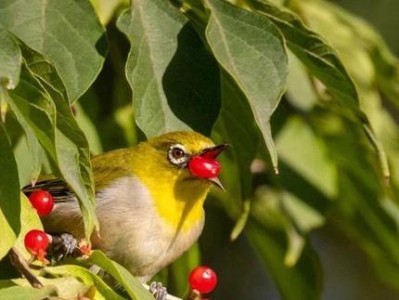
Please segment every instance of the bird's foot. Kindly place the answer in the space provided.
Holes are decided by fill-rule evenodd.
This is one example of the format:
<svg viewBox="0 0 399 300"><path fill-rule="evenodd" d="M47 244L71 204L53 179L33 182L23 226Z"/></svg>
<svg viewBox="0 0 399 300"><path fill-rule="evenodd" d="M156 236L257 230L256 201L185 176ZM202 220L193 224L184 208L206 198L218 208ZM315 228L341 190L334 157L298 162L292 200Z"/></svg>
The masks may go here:
<svg viewBox="0 0 399 300"><path fill-rule="evenodd" d="M149 290L153 295L156 300L166 300L168 295L166 287L163 286L161 282L152 282L149 287Z"/></svg>
<svg viewBox="0 0 399 300"><path fill-rule="evenodd" d="M49 255L56 261L60 261L67 257L77 257L90 254L91 250L89 243L84 240L78 240L72 235L68 233L63 233L56 235L52 235L52 239L51 244L49 251Z"/></svg>

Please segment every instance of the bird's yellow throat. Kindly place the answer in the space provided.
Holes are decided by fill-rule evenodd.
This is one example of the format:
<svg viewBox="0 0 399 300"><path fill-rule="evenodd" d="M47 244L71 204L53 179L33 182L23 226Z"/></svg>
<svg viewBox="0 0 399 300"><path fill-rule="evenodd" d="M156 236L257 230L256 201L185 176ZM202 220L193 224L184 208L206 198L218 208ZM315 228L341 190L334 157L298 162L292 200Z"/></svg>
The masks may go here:
<svg viewBox="0 0 399 300"><path fill-rule="evenodd" d="M154 201L154 205L162 220L163 220L174 229L183 230L189 230L196 224L203 219L203 204L207 194L212 184L208 181L193 178L187 169L181 169L171 166L170 162L165 158L165 151L160 151L164 143L168 144L173 143L167 134L164 140L155 140L153 144L148 143L139 145L137 151L148 157L147 163L143 164L141 159L140 166L138 161L133 161L132 165L135 168L134 173L148 190ZM191 153L196 153L207 147L215 145L210 140L195 133L188 135L181 135L177 134L177 140L186 146L187 150ZM133 160L138 157L134 155Z"/></svg>
<svg viewBox="0 0 399 300"><path fill-rule="evenodd" d="M173 228L185 231L190 229L203 218L203 203L210 188L211 184L207 182L199 180L194 180L181 173L178 173L174 170L164 170L160 176L147 176L144 168L135 173L139 179L148 189L150 194L153 199L155 207L159 215L167 224Z"/></svg>
<svg viewBox="0 0 399 300"><path fill-rule="evenodd" d="M140 174L137 174L139 178L149 190L150 194L153 198L155 207L159 215L167 224L173 228L185 231L190 229L203 218L203 205L206 195L210 188L210 184L196 180L184 179L179 178L174 174L170 174L163 178L145 177L141 177Z"/></svg>

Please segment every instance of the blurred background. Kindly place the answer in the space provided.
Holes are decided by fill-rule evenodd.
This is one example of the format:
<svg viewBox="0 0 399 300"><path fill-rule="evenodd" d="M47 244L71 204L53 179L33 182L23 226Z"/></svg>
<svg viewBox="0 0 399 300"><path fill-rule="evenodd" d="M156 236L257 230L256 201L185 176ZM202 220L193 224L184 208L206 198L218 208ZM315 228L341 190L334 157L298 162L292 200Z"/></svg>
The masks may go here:
<svg viewBox="0 0 399 300"><path fill-rule="evenodd" d="M319 284L321 299L328 300L366 300L399 299L399 291L383 281L381 277L389 276L377 268L367 255L357 242L341 230L340 225L341 220L335 215L331 213L330 217L322 227L311 232L309 241L319 258ZM221 224L222 213L209 206L208 208L211 212L202 241L203 252L203 260L216 268L222 277L219 287L213 294L213 299L282 299L269 273L251 246L246 237L242 235L232 244L228 243L230 231L234 224L215 230L212 219L218 220L217 224ZM337 0L329 2L339 5L346 10L363 19L371 25L383 38L392 52L397 56L399 55L399 0ZM290 290L290 284L295 285L302 280L298 277L290 277L285 288ZM284 100L273 119L278 128L276 119L285 108ZM273 252L272 248L278 245L269 244L265 251ZM393 108L390 112L395 120L399 117ZM399 282L399 276L393 276L391 280ZM297 296L301 299L306 299L303 294ZM310 270L309 277L316 276ZM367 239L367 229L365 229L365 239ZM229 224L227 218L223 224ZM316 289L313 285L308 289ZM309 197L314 196L309 191ZM269 253L272 258L274 253ZM352 231L348 227L348 232ZM356 61L355 57L351 58Z"/></svg>
<svg viewBox="0 0 399 300"><path fill-rule="evenodd" d="M338 4L361 17L365 19L377 29L392 50L397 55L399 55L399 34L397 30L399 27L399 1L395 0L337 0L332 2L338 3Z"/></svg>

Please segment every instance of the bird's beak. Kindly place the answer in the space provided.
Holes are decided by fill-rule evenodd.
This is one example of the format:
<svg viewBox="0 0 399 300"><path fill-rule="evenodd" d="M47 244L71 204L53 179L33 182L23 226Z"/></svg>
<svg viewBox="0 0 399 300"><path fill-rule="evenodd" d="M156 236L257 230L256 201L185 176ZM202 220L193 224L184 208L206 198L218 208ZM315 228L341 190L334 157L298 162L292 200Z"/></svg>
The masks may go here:
<svg viewBox="0 0 399 300"><path fill-rule="evenodd" d="M198 155L200 156L209 159L216 159L225 149L229 147L229 145L227 144L221 144L205 149ZM206 179L223 191L225 191L225 189L218 177L213 177Z"/></svg>
<svg viewBox="0 0 399 300"><path fill-rule="evenodd" d="M209 181L213 184L219 188L223 191L225 191L225 189L223 185L219 179L218 177L212 177L214 178L209 178L208 181Z"/></svg>
<svg viewBox="0 0 399 300"><path fill-rule="evenodd" d="M214 159L216 159L225 149L229 147L229 144L221 144L208 148L204 149L199 155L205 158Z"/></svg>

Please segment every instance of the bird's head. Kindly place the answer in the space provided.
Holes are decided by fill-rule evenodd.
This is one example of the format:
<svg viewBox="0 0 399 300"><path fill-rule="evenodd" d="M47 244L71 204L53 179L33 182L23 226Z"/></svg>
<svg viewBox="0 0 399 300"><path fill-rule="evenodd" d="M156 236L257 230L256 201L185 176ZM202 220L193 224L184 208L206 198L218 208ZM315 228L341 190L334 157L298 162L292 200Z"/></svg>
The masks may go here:
<svg viewBox="0 0 399 300"><path fill-rule="evenodd" d="M177 132L171 132L149 140L146 144L153 149L156 154L157 159L155 162L160 173L168 174L174 178L179 182L195 180L197 184L202 184L206 186L213 184L222 189L224 189L218 177L220 169L220 165L217 159L218 155L222 153L226 148L228 144L222 144L216 145L208 138L196 132L182 131Z"/></svg>
<svg viewBox="0 0 399 300"><path fill-rule="evenodd" d="M224 189L218 178L220 167L216 157L228 146L226 144L216 145L207 137L195 132L180 131L168 133L151 139L136 146L132 156L134 168L133 172L149 191L159 215L173 228L189 229L203 219L203 203L212 184Z"/></svg>

